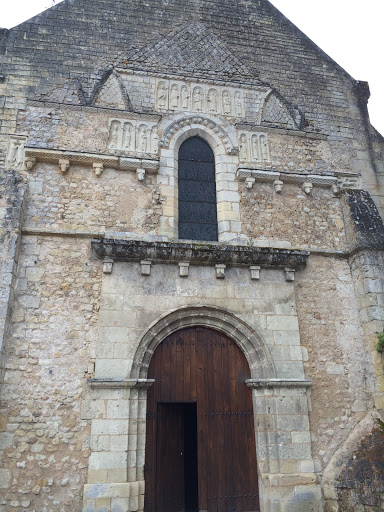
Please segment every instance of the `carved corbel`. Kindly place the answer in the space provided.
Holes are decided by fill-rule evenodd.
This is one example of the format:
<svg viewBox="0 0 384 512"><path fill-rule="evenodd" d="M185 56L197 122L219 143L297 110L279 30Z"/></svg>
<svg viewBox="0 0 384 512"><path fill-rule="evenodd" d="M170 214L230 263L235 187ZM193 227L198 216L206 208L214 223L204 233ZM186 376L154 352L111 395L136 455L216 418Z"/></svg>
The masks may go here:
<svg viewBox="0 0 384 512"><path fill-rule="evenodd" d="M179 262L179 273L180 277L188 277L189 273L189 262Z"/></svg>
<svg viewBox="0 0 384 512"><path fill-rule="evenodd" d="M62 174L66 174L67 173L69 169L70 161L67 159L59 159L59 167L60 171Z"/></svg>
<svg viewBox="0 0 384 512"><path fill-rule="evenodd" d="M284 184L283 181L276 179L273 183L274 188L276 192L277 193L281 193L283 189Z"/></svg>
<svg viewBox="0 0 384 512"><path fill-rule="evenodd" d="M287 268L285 269L286 281L291 282L293 282L295 279L295 270L290 268Z"/></svg>
<svg viewBox="0 0 384 512"><path fill-rule="evenodd" d="M312 191L313 187L313 184L310 182L305 182L302 184L302 188L304 192L308 195L310 195Z"/></svg>
<svg viewBox="0 0 384 512"><path fill-rule="evenodd" d="M103 262L103 273L106 274L111 274L113 269L113 259L109 258L105 258Z"/></svg>
<svg viewBox="0 0 384 512"><path fill-rule="evenodd" d="M247 177L245 180L246 185L247 189L252 189L255 182L256 181L254 177Z"/></svg>
<svg viewBox="0 0 384 512"><path fill-rule="evenodd" d="M140 263L141 271L141 275L144 275L149 276L151 273L151 266L152 262L148 260L142 260Z"/></svg>
<svg viewBox="0 0 384 512"><path fill-rule="evenodd" d="M260 278L260 266L250 266L251 279L254 280L259 280Z"/></svg>
<svg viewBox="0 0 384 512"><path fill-rule="evenodd" d="M215 268L216 272L216 278L219 279L224 279L225 277L225 273L226 265L224 264L216 264Z"/></svg>
<svg viewBox="0 0 384 512"><path fill-rule="evenodd" d="M32 171L34 166L35 166L36 162L36 158L31 157L27 157L26 159L25 157L25 166L26 170L31 171Z"/></svg>
<svg viewBox="0 0 384 512"><path fill-rule="evenodd" d="M93 163L93 166L96 177L100 177L104 169L104 164L102 163Z"/></svg>
<svg viewBox="0 0 384 512"><path fill-rule="evenodd" d="M137 168L136 172L138 181L144 181L146 170L143 168Z"/></svg>
<svg viewBox="0 0 384 512"><path fill-rule="evenodd" d="M334 184L333 186L332 184L332 192L335 197L339 197L341 194L341 188L338 184Z"/></svg>

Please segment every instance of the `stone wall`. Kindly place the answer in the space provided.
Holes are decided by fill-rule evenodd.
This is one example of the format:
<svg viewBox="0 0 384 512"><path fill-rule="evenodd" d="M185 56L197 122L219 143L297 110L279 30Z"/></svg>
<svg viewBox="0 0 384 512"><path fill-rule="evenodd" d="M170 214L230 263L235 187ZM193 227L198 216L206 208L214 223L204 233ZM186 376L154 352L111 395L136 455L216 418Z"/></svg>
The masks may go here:
<svg viewBox="0 0 384 512"><path fill-rule="evenodd" d="M0 438L2 458L0 473L0 502L6 511L33 510L81 510L83 487L89 456L89 423L80 419L80 400L85 388L88 371L93 372L94 343L97 325L97 314L100 289L100 265L91 260L89 242L68 238L24 237L18 265L16 291L12 317L12 322L4 364L4 378L0 399Z"/></svg>

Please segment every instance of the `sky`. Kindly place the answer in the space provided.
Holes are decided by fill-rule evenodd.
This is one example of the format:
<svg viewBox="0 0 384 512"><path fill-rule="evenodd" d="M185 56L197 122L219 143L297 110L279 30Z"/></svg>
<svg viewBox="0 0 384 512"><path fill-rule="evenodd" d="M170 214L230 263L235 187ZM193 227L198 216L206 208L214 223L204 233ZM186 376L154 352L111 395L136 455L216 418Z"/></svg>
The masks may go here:
<svg viewBox="0 0 384 512"><path fill-rule="evenodd" d="M371 95L368 105L371 122L384 136L384 95L381 91L384 81L384 61L383 57L384 39L383 21L384 17L384 0L365 0L362 4L361 0L269 0L324 51L348 72L355 79L369 82ZM6 6L1 9L0 26L10 28L23 22L52 5L52 0L13 0L6 2Z"/></svg>

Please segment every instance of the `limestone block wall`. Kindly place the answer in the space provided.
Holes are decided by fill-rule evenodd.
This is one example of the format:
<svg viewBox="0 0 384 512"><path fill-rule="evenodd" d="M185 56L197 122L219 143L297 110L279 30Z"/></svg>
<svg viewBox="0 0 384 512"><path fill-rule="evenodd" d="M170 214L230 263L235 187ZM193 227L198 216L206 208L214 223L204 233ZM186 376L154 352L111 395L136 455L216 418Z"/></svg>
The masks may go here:
<svg viewBox="0 0 384 512"><path fill-rule="evenodd" d="M99 264L91 260L88 241L71 238L23 237L18 265L16 287L11 327L4 357L4 376L0 398L0 445L1 455L0 478L0 505L6 511L34 510L58 510L81 511L83 486L88 464L90 424L80 418L80 400L85 388L88 373L93 371L94 342L97 330L97 316L101 271Z"/></svg>
<svg viewBox="0 0 384 512"><path fill-rule="evenodd" d="M336 250L342 251L347 249L342 211L339 198L335 197L330 189L315 187L310 195L306 195L298 185L285 184L281 194L276 193L272 183L256 183L251 190L241 185L241 193L240 212L244 234L249 238L255 240L272 240L289 241L291 247Z"/></svg>
<svg viewBox="0 0 384 512"><path fill-rule="evenodd" d="M162 205L156 195L157 188L156 179L148 175L144 182L138 181L135 173L128 171L117 171L111 168L106 168L100 178L96 177L92 168L73 164L65 175L61 173L58 164L38 163L30 175L30 197L26 211L26 229L34 229L90 232L95 234L107 231L124 232L130 232L139 235L157 232Z"/></svg>

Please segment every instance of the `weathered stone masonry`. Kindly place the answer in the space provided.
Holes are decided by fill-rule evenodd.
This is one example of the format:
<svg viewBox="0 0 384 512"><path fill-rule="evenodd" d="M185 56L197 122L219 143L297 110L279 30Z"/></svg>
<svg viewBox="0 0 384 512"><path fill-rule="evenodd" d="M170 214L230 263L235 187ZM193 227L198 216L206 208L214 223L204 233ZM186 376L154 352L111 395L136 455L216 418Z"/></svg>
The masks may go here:
<svg viewBox="0 0 384 512"><path fill-rule="evenodd" d="M384 508L382 434L377 419L383 420L384 371L382 354L377 351L377 333L383 331L384 313L383 282L383 138L370 126L367 110L369 85L354 80L265 0L239 3L233 0L152 0L149 4L138 0L67 0L11 30L0 29L0 232L1 242L0 321L0 508L8 512L140 512L144 510L144 468L148 366L156 347L171 333L194 325L212 328L229 336L242 349L250 368L259 481L261 512L377 511ZM183 142L198 135L211 147L215 159L218 241L178 240L178 151Z"/></svg>

